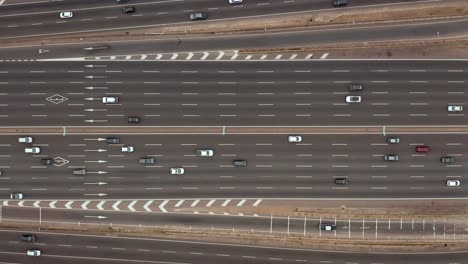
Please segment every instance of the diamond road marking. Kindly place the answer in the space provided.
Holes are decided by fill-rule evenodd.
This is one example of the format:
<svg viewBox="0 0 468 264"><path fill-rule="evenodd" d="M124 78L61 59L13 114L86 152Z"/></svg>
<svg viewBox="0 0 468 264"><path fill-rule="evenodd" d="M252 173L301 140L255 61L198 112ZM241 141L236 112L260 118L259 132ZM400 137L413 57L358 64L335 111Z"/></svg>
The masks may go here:
<svg viewBox="0 0 468 264"><path fill-rule="evenodd" d="M58 167L62 166L70 162L68 161L70 160L67 160L61 157L57 157L53 159L54 161L54 165Z"/></svg>
<svg viewBox="0 0 468 264"><path fill-rule="evenodd" d="M55 104L59 104L64 102L68 100L68 98L64 96L57 94L51 96L46 98L46 100L50 102Z"/></svg>

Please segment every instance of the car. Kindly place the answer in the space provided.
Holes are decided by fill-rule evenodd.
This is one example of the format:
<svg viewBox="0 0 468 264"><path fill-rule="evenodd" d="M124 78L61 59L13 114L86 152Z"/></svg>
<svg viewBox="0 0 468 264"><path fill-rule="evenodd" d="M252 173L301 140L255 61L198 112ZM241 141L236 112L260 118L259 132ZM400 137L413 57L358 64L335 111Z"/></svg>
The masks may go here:
<svg viewBox="0 0 468 264"><path fill-rule="evenodd" d="M123 10L123 13L131 13L135 12L135 7L125 7L121 10Z"/></svg>
<svg viewBox="0 0 468 264"><path fill-rule="evenodd" d="M297 135L290 135L292 136L288 136L288 142L293 143L297 143L302 142L302 137Z"/></svg>
<svg viewBox="0 0 468 264"><path fill-rule="evenodd" d="M34 154L39 154L41 151L40 147L28 147L26 148L25 149L25 153Z"/></svg>
<svg viewBox="0 0 468 264"><path fill-rule="evenodd" d="M348 185L349 183L349 179L347 178L336 178L334 182L336 183L334 184L343 185Z"/></svg>
<svg viewBox="0 0 468 264"><path fill-rule="evenodd" d="M418 146L415 148L416 152L430 152L430 148L429 146L421 145L423 146Z"/></svg>
<svg viewBox="0 0 468 264"><path fill-rule="evenodd" d="M228 0L229 4L239 4L243 2L243 0Z"/></svg>
<svg viewBox="0 0 468 264"><path fill-rule="evenodd" d="M69 11L64 11L66 12L61 12L60 14L60 18L65 19L72 18L73 16L73 12Z"/></svg>
<svg viewBox="0 0 468 264"><path fill-rule="evenodd" d="M350 84L348 88L349 88L349 91L362 91L363 89L363 85L361 84Z"/></svg>
<svg viewBox="0 0 468 264"><path fill-rule="evenodd" d="M119 98L114 96L109 96L111 97L102 97L102 103L107 104L115 104L119 102Z"/></svg>
<svg viewBox="0 0 468 264"><path fill-rule="evenodd" d="M24 198L24 194L20 192L15 192L10 194L10 198L13 199L20 200Z"/></svg>
<svg viewBox="0 0 468 264"><path fill-rule="evenodd" d="M446 157L441 157L440 162L443 163L453 163L455 162L455 158L450 156L444 156Z"/></svg>
<svg viewBox="0 0 468 264"><path fill-rule="evenodd" d="M33 143L33 137L27 136L23 136L25 137L19 137L18 140L19 143Z"/></svg>
<svg viewBox="0 0 468 264"><path fill-rule="evenodd" d="M459 187L461 183L460 182L459 180L447 180L446 183L447 187Z"/></svg>
<svg viewBox="0 0 468 264"><path fill-rule="evenodd" d="M28 249L27 252L27 256L40 256L41 254L42 253L40 249Z"/></svg>
<svg viewBox="0 0 468 264"><path fill-rule="evenodd" d="M334 7L338 7L347 5L348 4L348 0L333 0L332 4Z"/></svg>
<svg viewBox="0 0 468 264"><path fill-rule="evenodd" d="M197 150L197 155L201 157L212 157L214 155L214 151L210 149L204 149L200 150Z"/></svg>
<svg viewBox="0 0 468 264"><path fill-rule="evenodd" d="M361 101L361 96L346 96L345 101L348 103L360 103Z"/></svg>
<svg viewBox="0 0 468 264"><path fill-rule="evenodd" d="M334 224L321 224L320 227L321 230L327 231L331 231L336 230L336 225Z"/></svg>
<svg viewBox="0 0 468 264"><path fill-rule="evenodd" d="M21 237L21 241L30 242L35 242L36 240L36 236L31 234L22 234Z"/></svg>
<svg viewBox="0 0 468 264"><path fill-rule="evenodd" d="M54 164L54 160L51 158L42 158L44 159L40 159L42 160L40 161L42 165L52 165Z"/></svg>
<svg viewBox="0 0 468 264"><path fill-rule="evenodd" d="M247 166L247 161L245 160L233 160L233 165L236 167L243 167Z"/></svg>
<svg viewBox="0 0 468 264"><path fill-rule="evenodd" d="M138 123L142 120L138 117L134 116L131 116L127 117L128 124L129 123Z"/></svg>
<svg viewBox="0 0 468 264"><path fill-rule="evenodd" d="M448 112L462 112L463 110L463 106L461 105L449 105L448 108Z"/></svg>
<svg viewBox="0 0 468 264"><path fill-rule="evenodd" d="M170 174L173 175L183 175L185 172L184 168L180 167L176 167L174 168L170 168Z"/></svg>
<svg viewBox="0 0 468 264"><path fill-rule="evenodd" d="M115 0L116 3L123 3L128 2L128 0Z"/></svg>
<svg viewBox="0 0 468 264"><path fill-rule="evenodd" d="M391 155L385 155L384 158L385 161L397 161L399 160L399 156L394 154L389 154Z"/></svg>
<svg viewBox="0 0 468 264"><path fill-rule="evenodd" d="M208 17L207 13L201 12L194 12L189 15L189 19L193 21L202 20L206 20Z"/></svg>
<svg viewBox="0 0 468 264"><path fill-rule="evenodd" d="M132 146L122 146L121 148L121 152L126 153L130 153L134 152L134 147Z"/></svg>
<svg viewBox="0 0 468 264"><path fill-rule="evenodd" d="M389 137L388 139L387 137L387 142L390 144L396 144L400 143L400 139L397 137Z"/></svg>
<svg viewBox="0 0 468 264"><path fill-rule="evenodd" d="M85 168L76 168L78 169L73 169L73 174L76 175L86 175L87 172Z"/></svg>
<svg viewBox="0 0 468 264"><path fill-rule="evenodd" d="M120 138L116 137L109 137L111 138L106 138L105 141L107 144L119 144L120 142Z"/></svg>
<svg viewBox="0 0 468 264"><path fill-rule="evenodd" d="M152 157L142 157L144 158L140 158L139 161L140 164L153 164L155 163L155 159Z"/></svg>

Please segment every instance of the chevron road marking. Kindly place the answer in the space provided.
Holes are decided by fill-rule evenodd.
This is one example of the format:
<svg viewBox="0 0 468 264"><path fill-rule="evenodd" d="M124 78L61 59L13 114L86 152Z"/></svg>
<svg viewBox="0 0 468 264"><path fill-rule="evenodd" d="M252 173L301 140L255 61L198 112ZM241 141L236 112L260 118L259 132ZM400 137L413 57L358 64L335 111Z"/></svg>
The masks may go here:
<svg viewBox="0 0 468 264"><path fill-rule="evenodd" d="M194 54L193 53L189 53L185 60L190 60L193 56Z"/></svg>
<svg viewBox="0 0 468 264"><path fill-rule="evenodd" d="M24 206L24 201L20 201L18 204L18 206Z"/></svg>
<svg viewBox="0 0 468 264"><path fill-rule="evenodd" d="M141 55L141 60L143 60L147 58L147 55Z"/></svg>
<svg viewBox="0 0 468 264"><path fill-rule="evenodd" d="M209 207L217 200L210 200L207 204L206 206Z"/></svg>
<svg viewBox="0 0 468 264"><path fill-rule="evenodd" d="M10 201L3 201L3 206L8 206L8 202Z"/></svg>
<svg viewBox="0 0 468 264"><path fill-rule="evenodd" d="M313 55L314 54L309 54L304 58L306 59L310 59Z"/></svg>
<svg viewBox="0 0 468 264"><path fill-rule="evenodd" d="M292 60L296 58L297 56L297 54L292 54L290 58L290 60Z"/></svg>
<svg viewBox="0 0 468 264"><path fill-rule="evenodd" d="M222 207L224 207L228 205L231 200L226 200L222 205Z"/></svg>
<svg viewBox="0 0 468 264"><path fill-rule="evenodd" d="M175 60L178 56L178 54L177 53L173 53L173 57L172 55L171 60Z"/></svg>
<svg viewBox="0 0 468 264"><path fill-rule="evenodd" d="M147 202L143 207L146 211L151 212L152 211L149 207L154 201L155 200L151 200Z"/></svg>
<svg viewBox="0 0 468 264"><path fill-rule="evenodd" d="M163 54L157 54L157 57L154 59L159 60L163 57Z"/></svg>
<svg viewBox="0 0 468 264"><path fill-rule="evenodd" d="M114 210L119 211L121 210L118 208L118 205L123 202L121 201L117 201L117 203L116 201L112 207Z"/></svg>
<svg viewBox="0 0 468 264"><path fill-rule="evenodd" d="M74 201L70 201L66 203L65 206L67 209L72 209L71 205L72 205Z"/></svg>
<svg viewBox="0 0 468 264"><path fill-rule="evenodd" d="M176 203L175 207L180 207L185 200L180 200Z"/></svg>
<svg viewBox="0 0 468 264"><path fill-rule="evenodd" d="M235 53L230 59L230 60L234 60L238 57L238 53Z"/></svg>
<svg viewBox="0 0 468 264"><path fill-rule="evenodd" d="M280 54L276 56L275 59L276 60L277 60L281 59L282 55Z"/></svg>
<svg viewBox="0 0 468 264"><path fill-rule="evenodd" d="M206 60L206 59L209 55L209 53L207 52L203 52L204 55L203 56L201 59L202 60Z"/></svg>
<svg viewBox="0 0 468 264"><path fill-rule="evenodd" d="M262 201L263 200L259 199L252 205L255 207L259 205Z"/></svg>
<svg viewBox="0 0 468 264"><path fill-rule="evenodd" d="M322 59L326 59L326 58L329 54L330 53L325 53L319 58Z"/></svg>
<svg viewBox="0 0 468 264"><path fill-rule="evenodd" d="M58 201L53 201L49 203L49 207L52 208L56 208L55 205L57 202Z"/></svg>
<svg viewBox="0 0 468 264"><path fill-rule="evenodd" d="M243 200L241 200L237 205L237 207L239 207L243 205L246 201L245 199Z"/></svg>
<svg viewBox="0 0 468 264"><path fill-rule="evenodd" d="M246 56L245 60L250 60L252 57L252 55L247 55L249 56Z"/></svg>
<svg viewBox="0 0 468 264"><path fill-rule="evenodd" d="M200 201L201 200L195 200L191 205L191 207L195 207Z"/></svg>
<svg viewBox="0 0 468 264"><path fill-rule="evenodd" d="M133 207L137 202L138 201L133 201L128 205L128 209L133 212L136 211Z"/></svg>
<svg viewBox="0 0 468 264"><path fill-rule="evenodd" d="M159 209L163 212L166 213L168 212L164 207L169 201L170 200L165 200L159 205Z"/></svg>
<svg viewBox="0 0 468 264"><path fill-rule="evenodd" d="M262 55L260 58L260 60L265 60L267 57L267 55Z"/></svg>
<svg viewBox="0 0 468 264"><path fill-rule="evenodd" d="M219 51L219 54L216 58L216 60L220 60L224 55L224 52L223 51Z"/></svg>
<svg viewBox="0 0 468 264"><path fill-rule="evenodd" d="M91 201L88 200L84 202L81 206L82 209L86 209L87 210L88 209L87 206Z"/></svg>
<svg viewBox="0 0 468 264"><path fill-rule="evenodd" d="M104 210L104 208L102 207L105 203L105 201L101 201L97 206L98 209L100 210Z"/></svg>
<svg viewBox="0 0 468 264"><path fill-rule="evenodd" d="M33 206L37 208L38 207L40 207L40 201L35 201L37 202L34 202Z"/></svg>

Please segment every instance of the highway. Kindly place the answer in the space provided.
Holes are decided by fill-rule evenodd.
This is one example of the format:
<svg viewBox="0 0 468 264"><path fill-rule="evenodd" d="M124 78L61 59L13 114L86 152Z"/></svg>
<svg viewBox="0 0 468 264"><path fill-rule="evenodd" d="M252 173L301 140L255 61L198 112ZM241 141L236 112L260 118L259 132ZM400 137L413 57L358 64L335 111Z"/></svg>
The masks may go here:
<svg viewBox="0 0 468 264"><path fill-rule="evenodd" d="M128 126L126 116L139 116L143 120L139 125L175 126L272 125L278 126L305 125L323 126L404 125L452 125L465 124L468 118L462 113L447 113L447 105L466 103L467 62L462 61L357 61L244 62L131 62L0 62L1 89L0 100L2 126L81 126L85 125L108 126ZM349 95L362 95L362 102L357 104L347 104L344 98ZM101 102L103 96L119 96L119 103L106 105ZM359 83L365 85L362 92L348 92L348 84Z"/></svg>
<svg viewBox="0 0 468 264"><path fill-rule="evenodd" d="M440 135L398 135L402 143L389 145L384 135L303 135L302 143L288 143L286 135L189 135L114 135L107 136L120 138L120 144L106 144L103 135L68 136L34 136L34 144L22 144L17 142L18 136L0 136L0 169L2 170L0 196L7 200L9 193L19 191L25 193L25 199L85 199L106 198L110 199L229 198L254 199L271 198L423 198L466 197L467 184L463 184L466 152L466 136L454 134ZM214 149L214 157L196 157L196 149ZM41 147L41 154L26 154L23 149L29 145ZM40 164L40 159L48 157L59 159L56 165L46 166ZM140 157L155 157L156 164L144 165L137 163ZM427 145L432 148L430 153L415 153L416 145ZM185 167L185 175L170 175L169 169L175 167ZM248 167L234 167L231 162L235 159L244 159L248 161ZM461 187L446 187L447 179L458 179L462 181ZM455 156L455 164L442 164L439 159L444 156ZM400 160L396 162L383 161L386 154L398 154ZM135 153L121 153L121 147L125 145L135 146ZM350 185L337 185L333 182L337 178L349 178ZM72 170L78 168L86 168L87 176L73 175Z"/></svg>
<svg viewBox="0 0 468 264"><path fill-rule="evenodd" d="M59 2L51 4L47 2L40 2L29 4L0 6L0 39L4 39L31 36L57 35L66 33L89 32L102 31L116 29L131 29L180 24L190 24L188 13L195 11L209 12L209 20L224 20L264 15L283 14L333 8L329 0L320 0L272 1L260 3L253 1L246 1L241 5L233 6L229 5L227 0L223 1L206 0L190 1L173 0L163 1L132 1L126 4L117 4L113 1L100 2L92 1L73 1ZM376 4L371 0L358 0L348 6L355 7ZM59 19L59 13L63 11L74 11L73 19ZM137 9L135 13L126 14L121 11L123 6L133 6ZM378 3L385 4L407 2L399 0L383 0Z"/></svg>
<svg viewBox="0 0 468 264"><path fill-rule="evenodd" d="M85 235L61 233L35 232L37 239L35 243L20 242L19 238L22 233L31 233L26 231L18 231L0 230L2 236L0 258L3 262L24 264L31 263L45 263L49 264L60 263L82 263L86 261L94 263L156 263L172 264L191 263L195 264L240 263L339 263L344 259L357 263L422 263L426 264L457 263L466 264L465 260L468 254L463 251L459 252L403 253L354 253L343 251L329 251L241 245L161 239L124 237L116 237L97 235ZM41 249L43 255L35 258L27 257L25 253L29 248Z"/></svg>

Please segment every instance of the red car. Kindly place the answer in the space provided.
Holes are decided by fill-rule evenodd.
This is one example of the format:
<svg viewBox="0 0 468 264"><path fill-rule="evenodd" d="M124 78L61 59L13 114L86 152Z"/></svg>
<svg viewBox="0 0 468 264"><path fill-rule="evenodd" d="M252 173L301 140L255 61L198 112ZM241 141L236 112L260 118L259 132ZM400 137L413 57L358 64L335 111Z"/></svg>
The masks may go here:
<svg viewBox="0 0 468 264"><path fill-rule="evenodd" d="M416 152L430 152L430 147L428 146L417 146L416 148Z"/></svg>

